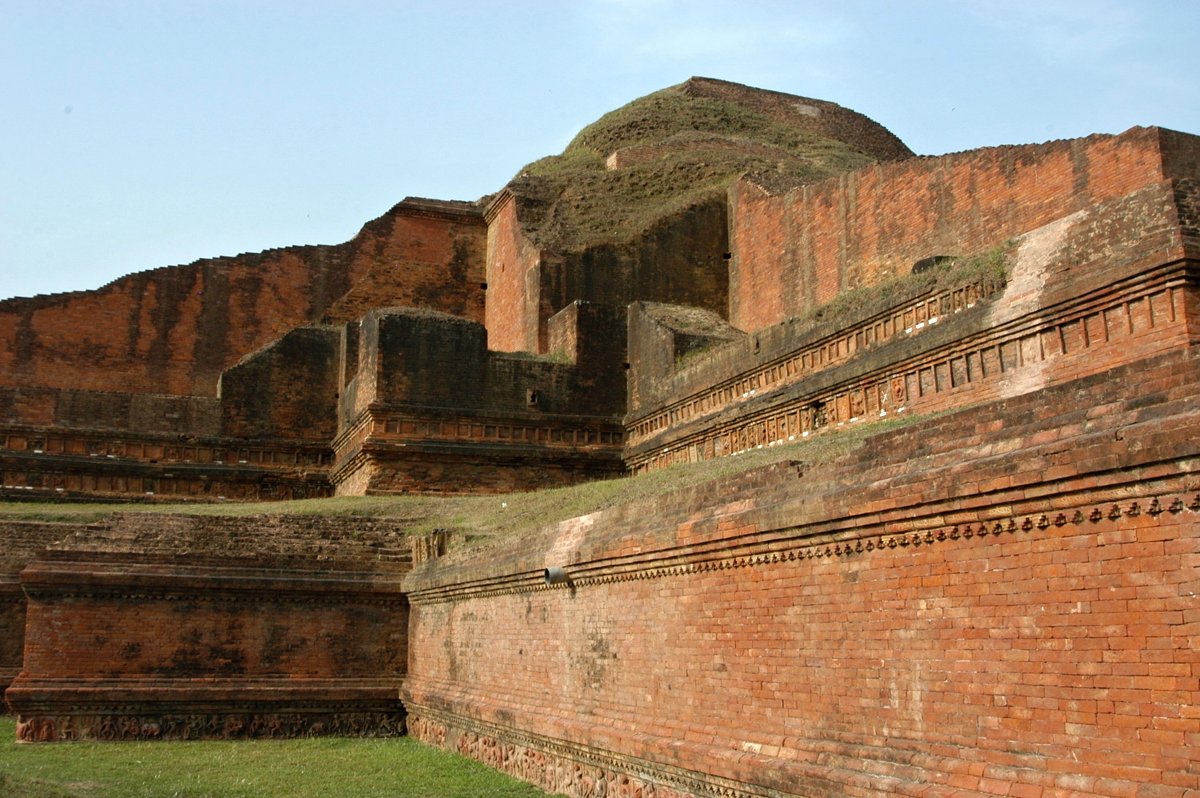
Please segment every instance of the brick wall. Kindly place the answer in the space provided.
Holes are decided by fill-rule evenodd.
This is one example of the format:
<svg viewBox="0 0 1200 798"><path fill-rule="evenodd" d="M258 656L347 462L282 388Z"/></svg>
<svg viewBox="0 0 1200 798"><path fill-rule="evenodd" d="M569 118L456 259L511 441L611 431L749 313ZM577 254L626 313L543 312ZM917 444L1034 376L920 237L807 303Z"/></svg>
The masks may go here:
<svg viewBox="0 0 1200 798"><path fill-rule="evenodd" d="M0 524L0 695L21 670L24 643L26 599L19 581L19 571L48 545L66 534L68 526L61 524L5 521Z"/></svg>
<svg viewBox="0 0 1200 798"><path fill-rule="evenodd" d="M487 211L488 226L485 323L489 350L540 352L537 336L539 305L537 279L542 253L522 232L518 215L517 198L508 191L501 193Z"/></svg>
<svg viewBox="0 0 1200 798"><path fill-rule="evenodd" d="M352 241L337 246L293 247L132 274L98 290L0 301L0 384L146 393L213 395L220 372L296 326L318 322L327 316L342 321L365 308L414 302L481 319L483 294L479 286L485 237L481 214L470 204L407 200L367 225Z"/></svg>
<svg viewBox="0 0 1200 798"><path fill-rule="evenodd" d="M412 607L410 670L403 689L412 733L571 796L638 794L663 798L687 795L1184 795L1199 788L1195 705L1200 686L1195 650L1196 581L1200 562L1200 507L1192 426L1200 360L1189 350L877 435L837 462L807 465L802 444L790 462L659 499L575 520L475 559L468 548L431 560L405 579ZM564 566L569 581L547 586L542 568Z"/></svg>
<svg viewBox="0 0 1200 798"><path fill-rule="evenodd" d="M157 517L127 516L69 534L23 568L19 582L28 599L23 667L5 697L18 719L18 739L29 740L292 736L323 733L395 734L403 732L403 712L395 693L406 667L407 605L398 581L408 567L407 542L391 525L358 518L352 524L332 519Z"/></svg>
<svg viewBox="0 0 1200 798"><path fill-rule="evenodd" d="M297 439L327 443L337 431L338 385L342 332L333 326L295 328L263 349L248 356L222 374L218 386L222 418L222 434L231 437L251 439Z"/></svg>
<svg viewBox="0 0 1200 798"><path fill-rule="evenodd" d="M623 440L619 419L624 406L623 374L624 340L623 313L610 305L572 304L551 322L562 351L550 358L487 351L484 327L468 320L426 311L395 309L369 312L356 327L358 369L343 391L332 478L340 494L404 492L498 492L568 484L622 472L620 449Z"/></svg>
<svg viewBox="0 0 1200 798"><path fill-rule="evenodd" d="M728 286L728 226L724 201L716 200L698 204L660 221L632 242L592 247L577 253L558 253L536 250L521 230L518 200L505 192L489 210L488 297L486 321L489 348L500 351L549 352L548 319L577 300L620 305L639 300L688 304L726 314Z"/></svg>
<svg viewBox="0 0 1200 798"><path fill-rule="evenodd" d="M1119 136L1098 136L1045 144L982 149L938 158L920 158L867 168L775 197L749 180L740 181L731 192L731 237L735 254L730 273L730 322L743 330L754 331L803 314L846 290L908 274L916 262L929 256L973 253L1069 215L1165 181L1196 177L1196 138L1154 128L1136 128ZM1171 242L1176 257L1182 257L1182 241Z"/></svg>
<svg viewBox="0 0 1200 798"><path fill-rule="evenodd" d="M1197 138L1153 129L1035 147L1000 148L867 169L774 199L743 183L734 190L734 228L742 230L749 255L739 248L733 281L752 293L764 319L806 311L848 289L877 283L897 274L875 269L887 261L949 252L977 257L981 253L1007 251L1009 276L919 291L920 275L841 297L840 310L777 322L664 372L651 335L634 341L631 400L625 460L636 470L711 457L790 440L818 429L897 412L936 411L1030 391L1184 345L1195 338L1194 293L1192 180ZM900 226L884 237L847 208L871 208L891 220L924 184L944 190L975 180L974 204L951 203L932 209L929 225ZM796 271L783 276L775 267L803 262L832 281L805 306L788 305L788 286L815 286ZM1060 185L1067 164L1079 171L1079 184ZM1007 174L1003 192L983 178L993 172ZM1023 187L1032 193L1026 207L1011 192ZM831 204L841 208L826 219L813 209ZM840 241L821 250L813 240ZM746 206L739 203L745 192L755 194ZM755 282L764 276L778 288Z"/></svg>

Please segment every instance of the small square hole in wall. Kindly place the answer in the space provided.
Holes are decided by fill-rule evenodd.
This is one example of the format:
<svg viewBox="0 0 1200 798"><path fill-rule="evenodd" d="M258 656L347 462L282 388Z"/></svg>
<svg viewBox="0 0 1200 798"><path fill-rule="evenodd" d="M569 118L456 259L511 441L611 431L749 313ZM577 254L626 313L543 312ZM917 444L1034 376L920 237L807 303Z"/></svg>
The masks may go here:
<svg viewBox="0 0 1200 798"><path fill-rule="evenodd" d="M526 403L528 408L535 408L539 406L540 400L540 394L538 390L532 389L526 390Z"/></svg>

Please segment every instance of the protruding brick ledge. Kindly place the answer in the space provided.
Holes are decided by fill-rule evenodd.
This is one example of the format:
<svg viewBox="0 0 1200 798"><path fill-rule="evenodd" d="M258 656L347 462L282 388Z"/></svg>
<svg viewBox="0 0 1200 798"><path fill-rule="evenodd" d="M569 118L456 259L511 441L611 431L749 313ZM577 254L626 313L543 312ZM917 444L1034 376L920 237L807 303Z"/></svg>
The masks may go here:
<svg viewBox="0 0 1200 798"><path fill-rule="evenodd" d="M323 735L362 736L397 736L405 733L405 711L396 698L396 680L344 680L279 678L274 680L215 680L199 683L187 680L118 680L86 686L64 680L27 681L18 689L9 691L10 705L18 711L17 738L19 742L48 742L78 740L107 740L284 738Z"/></svg>

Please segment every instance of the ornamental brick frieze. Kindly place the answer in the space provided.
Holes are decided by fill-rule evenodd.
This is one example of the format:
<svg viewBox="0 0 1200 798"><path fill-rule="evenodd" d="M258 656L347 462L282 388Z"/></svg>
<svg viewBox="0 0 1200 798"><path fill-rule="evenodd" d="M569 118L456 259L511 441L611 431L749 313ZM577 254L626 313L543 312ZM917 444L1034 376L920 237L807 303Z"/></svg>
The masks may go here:
<svg viewBox="0 0 1200 798"><path fill-rule="evenodd" d="M286 738L317 736L393 737L405 734L405 714L403 709L384 711L348 711L335 708L308 708L296 711L270 711L148 713L129 708L100 713L73 713L69 710L59 714L19 717L16 728L17 740L21 742L45 742L91 740L103 741Z"/></svg>
<svg viewBox="0 0 1200 798"><path fill-rule="evenodd" d="M289 444L281 440L267 446L225 441L196 441L193 436L140 435L125 433L84 432L58 428L40 428L17 425L0 426L0 449L11 452L24 452L32 455L82 457L90 460L129 461L163 464L246 465L283 467L300 466L327 466L331 455L327 446L308 444Z"/></svg>
<svg viewBox="0 0 1200 798"><path fill-rule="evenodd" d="M1096 354L1104 348L1125 346L1145 336L1185 335L1184 293L1190 285L1185 273L1186 262L1177 262L1132 282L957 339L932 351L881 366L867 375L853 376L838 385L805 392L781 390L790 383L802 389L803 355L792 371L780 363L751 374L723 389L720 399L696 397L634 426L626 462L635 473L684 462L693 462L798 440L811 434L911 410L938 410L996 397L1001 380L1020 380L1027 370L1040 370L1057 358L1094 358L1095 368L1108 368L1109 362ZM747 407L732 420L702 420L709 408L719 408L731 402L743 402ZM913 335L946 317L930 316L905 332ZM664 434L667 439L651 446L637 443Z"/></svg>
<svg viewBox="0 0 1200 798"><path fill-rule="evenodd" d="M1153 520L1171 520L1181 514L1200 514L1200 493L1149 494L1128 498L1131 485L1114 487L1110 492L1123 498L1001 517L984 510L967 522L928 525L928 520L943 517L933 510L923 523L918 517L891 524L865 524L837 534L808 529L760 530L752 519L735 528L737 535L707 545L654 550L622 558L607 558L605 563L580 563L570 568L566 580L549 581L542 570L411 592L407 596L412 605L430 604L554 590L573 590L589 586L686 576L708 572L867 556L880 553L940 545L964 545L1012 540L1070 526L1103 532L1119 521L1144 515ZM890 526L920 527L909 531L891 531ZM1103 537L1095 539L1096 545L1103 545Z"/></svg>
<svg viewBox="0 0 1200 798"><path fill-rule="evenodd" d="M139 590L126 586L75 588L61 588L30 583L24 587L26 595L34 599L90 599L175 602L184 603L222 603L256 605L296 605L318 607L370 606L375 607L403 607L408 603L402 593L392 595L364 594L278 593L268 590L231 590L212 589L202 595L180 590Z"/></svg>
<svg viewBox="0 0 1200 798"><path fill-rule="evenodd" d="M363 418L342 437L335 441L335 448L341 451L371 439L390 440L471 441L497 441L509 444L524 444L559 447L602 446L620 446L623 442L623 430L619 423L605 420L529 419L509 417L486 417L430 415L370 411L369 416Z"/></svg>
<svg viewBox="0 0 1200 798"><path fill-rule="evenodd" d="M838 331L783 357L719 383L659 410L651 415L636 419L628 425L630 446L634 446L671 426L710 414L730 405L802 380L820 371L846 362L858 354L898 337L913 335L950 315L974 308L979 303L992 298L1003 288L1003 282L988 279L925 297L920 301L887 310L853 327Z"/></svg>
<svg viewBox="0 0 1200 798"><path fill-rule="evenodd" d="M25 595L32 599L63 599L96 598L144 601L331 606L359 605L401 607L406 604L399 577L367 573L272 570L203 568L138 563L131 556L114 569L111 558L88 559L85 554L74 560L64 559L70 552L53 552L50 559L37 560L21 573L21 584Z"/></svg>

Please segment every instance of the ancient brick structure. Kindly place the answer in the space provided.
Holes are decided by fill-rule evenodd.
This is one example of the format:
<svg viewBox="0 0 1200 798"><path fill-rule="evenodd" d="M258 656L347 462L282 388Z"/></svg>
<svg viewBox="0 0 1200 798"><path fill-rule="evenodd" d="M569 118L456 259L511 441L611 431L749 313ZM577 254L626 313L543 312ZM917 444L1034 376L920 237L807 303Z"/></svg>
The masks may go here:
<svg viewBox="0 0 1200 798"><path fill-rule="evenodd" d="M399 586L410 560L406 539L393 526L361 519L256 518L251 526L239 518L128 516L81 528L13 525L8 537L41 538L42 547L19 573L20 586L27 602L23 662L5 697L19 718L18 738L31 741L78 739L174 739L340 733L386 735L404 732L404 711L396 695L407 664L407 601Z"/></svg>
<svg viewBox="0 0 1200 798"><path fill-rule="evenodd" d="M220 306L232 324L261 304L255 335L233 342L204 299L159 303L177 276L139 276L96 293L0 305L11 382L0 390L3 487L11 496L236 498L369 493L494 493L649 471L792 444L778 463L648 501L633 501L478 549L442 529L412 546L381 522L119 519L77 530L31 523L8 526L6 628L27 617L23 645L0 648L25 739L396 731L400 728L574 798L713 796L1174 796L1199 792L1200 448L1194 437L1200 383L1200 138L1157 128L919 159L870 119L830 104L696 78L607 115L557 157L533 163L483 206L408 200L333 254L278 252L186 272L194 280L277 280L313 294L285 319L264 287ZM53 337L103 305L133 338L117 342ZM119 385L82 371L124 358ZM149 322L117 298L139 294ZM137 341L152 328L164 353ZM156 328L159 306L180 322Z"/></svg>
<svg viewBox="0 0 1200 798"><path fill-rule="evenodd" d="M419 563L405 582L411 604L410 669L403 692L411 733L570 796L987 795L1185 795L1198 787L1196 582L1200 553L1200 503L1193 436L1200 363L1194 351L1182 350L1014 399L1001 400L869 438L846 458L815 469L798 459L723 482L575 520L478 559L466 551ZM564 568L565 580L548 585L543 569Z"/></svg>
<svg viewBox="0 0 1200 798"><path fill-rule="evenodd" d="M340 492L355 494L393 492L496 492L520 490L530 485L553 486L622 473L620 413L624 405L623 347L610 345L624 335L624 309L576 302L550 320L550 329L558 346L556 359L535 359L487 351L484 327L460 318L414 310L372 311L358 325L358 370L344 388L340 416L343 425L334 443L336 459L332 476Z"/></svg>
<svg viewBox="0 0 1200 798"><path fill-rule="evenodd" d="M9 496L60 499L78 495L105 495L124 498L280 499L327 495L340 371L340 328L374 307L414 304L482 321L486 228L477 204L408 198L343 245L291 248L139 273L94 291L0 301L0 491Z"/></svg>

